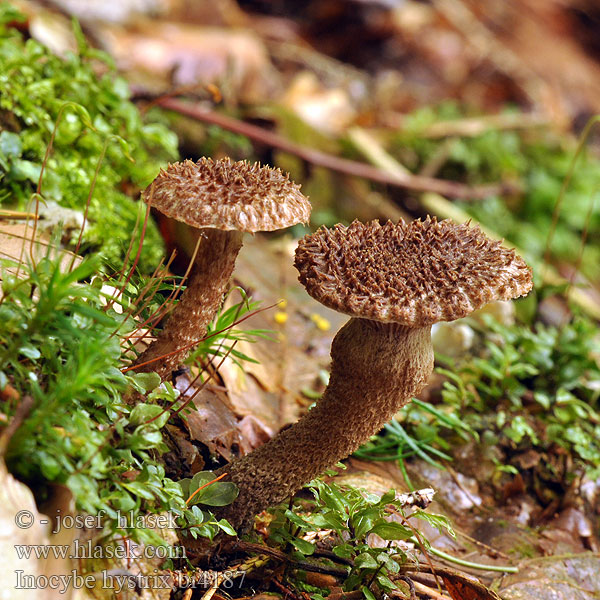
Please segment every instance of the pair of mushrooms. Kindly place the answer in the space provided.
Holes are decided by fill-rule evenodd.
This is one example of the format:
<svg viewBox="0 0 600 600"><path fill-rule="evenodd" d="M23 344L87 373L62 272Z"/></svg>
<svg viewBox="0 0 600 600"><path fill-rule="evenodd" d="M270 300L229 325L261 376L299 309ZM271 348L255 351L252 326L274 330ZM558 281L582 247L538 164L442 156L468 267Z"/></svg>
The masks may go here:
<svg viewBox="0 0 600 600"><path fill-rule="evenodd" d="M433 369L433 352L430 333L432 323L459 319L495 299L507 300L527 294L532 286L531 271L518 255L486 237L478 228L430 219L381 225L375 221L365 224L355 221L349 226L323 227L299 241L294 263L309 294L326 306L352 317L334 337L331 350L331 378L322 398L303 418L257 449L220 470L241 489L238 498L219 513L240 530L249 526L255 514L290 497L303 485L352 452L374 435L396 412L422 390ZM292 212L297 220L308 221L309 206L297 187L278 172L267 168L250 167L246 164L204 160L173 167L158 176L151 202L168 215L179 219L182 213L206 215L201 223L210 222L212 206L203 202L213 189L223 199L222 185L229 180L233 183L225 202L229 212L246 215L256 210L249 206L265 197L278 214ZM179 178L184 174L199 177L200 184L179 182L170 188L161 182L171 178L170 170ZM222 257L220 245L211 257L232 267L239 248L239 233L235 239L233 259ZM199 206L193 206L190 194L182 200L180 191L197 184ZM218 309L227 280L218 291L203 290L204 297L212 297ZM177 327L189 326L187 319L174 313L165 329L176 319ZM288 209L283 194L288 188L293 210ZM230 208L235 199L242 202L243 208ZM207 181L217 173L219 185ZM259 190L255 186L258 181L268 186ZM214 280L205 279L205 289ZM213 268L203 260L203 268Z"/></svg>

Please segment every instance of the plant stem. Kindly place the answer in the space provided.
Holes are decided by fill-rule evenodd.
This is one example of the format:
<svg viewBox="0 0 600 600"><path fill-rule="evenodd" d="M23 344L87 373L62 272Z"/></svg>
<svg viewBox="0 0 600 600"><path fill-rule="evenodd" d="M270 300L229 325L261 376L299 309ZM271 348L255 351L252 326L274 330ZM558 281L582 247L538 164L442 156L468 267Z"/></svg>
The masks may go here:
<svg viewBox="0 0 600 600"><path fill-rule="evenodd" d="M428 551L439 558L458 565L479 570L499 572L514 573L518 573L519 569L517 567L507 566L490 565L479 563L470 562L453 556L431 546Z"/></svg>

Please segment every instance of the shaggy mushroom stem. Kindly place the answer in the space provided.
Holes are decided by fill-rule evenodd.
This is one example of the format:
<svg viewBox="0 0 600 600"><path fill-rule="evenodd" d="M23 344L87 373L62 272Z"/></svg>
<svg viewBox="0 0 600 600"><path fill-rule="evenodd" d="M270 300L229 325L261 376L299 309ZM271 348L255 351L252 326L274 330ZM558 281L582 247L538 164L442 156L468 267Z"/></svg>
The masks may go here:
<svg viewBox="0 0 600 600"><path fill-rule="evenodd" d="M219 516L227 518L235 527L243 529L250 524L253 516L269 507L284 501L304 485L340 460L347 457L379 430L403 406L423 388L433 368L433 352L429 327L413 328L353 317L342 327L333 340L331 352L332 362L330 382L321 399L302 419L253 452L221 469L229 474L229 479L238 485L240 492L235 502L223 509Z"/></svg>
<svg viewBox="0 0 600 600"><path fill-rule="evenodd" d="M210 228L201 229L202 238L196 258L190 270L186 290L165 323L164 327L155 340L136 360L134 364L141 365L146 362L153 361L138 368L139 372L155 370L163 380L182 363L194 343L202 339L206 334L208 326L222 303L242 242L243 233L236 231L226 231Z"/></svg>

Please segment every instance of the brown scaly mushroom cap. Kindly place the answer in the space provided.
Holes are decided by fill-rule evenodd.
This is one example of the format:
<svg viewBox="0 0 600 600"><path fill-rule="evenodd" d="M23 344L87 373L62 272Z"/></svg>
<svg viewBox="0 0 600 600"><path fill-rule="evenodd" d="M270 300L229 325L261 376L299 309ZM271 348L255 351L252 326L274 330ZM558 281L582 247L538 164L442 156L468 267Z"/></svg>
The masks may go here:
<svg viewBox="0 0 600 600"><path fill-rule="evenodd" d="M493 300L506 300L527 294L532 288L531 271L518 255L484 235L478 227L472 227L467 223L458 226L449 220L438 222L436 218L427 217L425 221L417 220L407 223L401 220L396 224L389 222L382 226L375 221L365 224L355 220L349 227L337 224L333 229L322 228L301 240L296 252L295 265L300 273L299 279L311 296L329 308L352 316L413 327L423 327L439 321L451 321L463 317Z"/></svg>
<svg viewBox="0 0 600 600"><path fill-rule="evenodd" d="M229 159L215 160L203 158L196 163L188 160L173 164L161 172L143 193L143 199L165 215L202 230L201 241L195 261L191 267L186 289L158 337L134 362L138 369L153 370L164 379L182 362L192 346L206 335L208 325L214 318L221 304L241 246L244 232L270 231L309 221L311 207L307 198L301 194L300 188L279 170L242 161L233 163Z"/></svg>
<svg viewBox="0 0 600 600"><path fill-rule="evenodd" d="M170 165L159 173L155 180L143 193L143 199L164 214L198 228L214 228L224 230L236 230L244 232L271 231L288 227L295 224L309 222L311 206L306 197L300 192L300 188L278 169L244 161L233 162L228 158L216 160L202 157L197 163L188 160Z"/></svg>

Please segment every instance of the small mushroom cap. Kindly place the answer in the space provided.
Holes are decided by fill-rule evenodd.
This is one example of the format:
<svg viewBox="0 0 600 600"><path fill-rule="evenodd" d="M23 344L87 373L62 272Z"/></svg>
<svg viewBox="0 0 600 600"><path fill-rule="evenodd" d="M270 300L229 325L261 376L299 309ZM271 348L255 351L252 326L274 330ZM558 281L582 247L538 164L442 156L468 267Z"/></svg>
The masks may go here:
<svg viewBox="0 0 600 600"><path fill-rule="evenodd" d="M197 163L187 160L169 165L166 170L162 170L142 194L143 200L164 214L195 227L247 232L270 231L309 221L311 207L307 198L300 192L300 188L278 169L252 164L245 161L231 162L229 158L216 160L201 158Z"/></svg>
<svg viewBox="0 0 600 600"><path fill-rule="evenodd" d="M351 316L413 327L423 327L439 321L450 321L463 317L493 300L506 300L527 294L532 288L532 271L515 252L488 238L479 229L468 224L457 225L449 220L439 221L429 217L424 221L418 220L407 223L402 220L396 224L389 222L382 226L376 220L366 224L356 221L349 226L337 225L332 229L322 228L299 241L294 264L300 273L299 279L312 297L328 307Z"/></svg>

